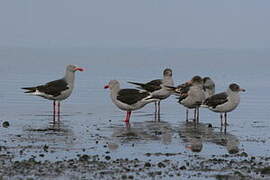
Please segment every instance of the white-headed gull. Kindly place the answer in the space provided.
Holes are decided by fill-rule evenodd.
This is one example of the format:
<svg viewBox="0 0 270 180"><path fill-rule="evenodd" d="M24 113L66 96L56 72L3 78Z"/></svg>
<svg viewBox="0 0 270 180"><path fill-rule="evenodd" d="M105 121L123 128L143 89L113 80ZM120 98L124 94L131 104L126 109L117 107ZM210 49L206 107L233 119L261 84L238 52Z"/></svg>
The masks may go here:
<svg viewBox="0 0 270 180"><path fill-rule="evenodd" d="M31 87L25 87L21 89L28 90L24 93L27 93L38 96L42 97L49 100L53 100L53 119L55 122L56 108L56 100L58 103L58 121L60 117L60 101L64 100L70 96L74 87L74 83L75 73L77 71L83 71L83 69L78 67L74 65L68 65L66 68L65 76L63 78L53 81L46 83L47 84Z"/></svg>
<svg viewBox="0 0 270 180"><path fill-rule="evenodd" d="M141 108L145 106L146 104L157 101L157 99L153 98L152 94L146 91L142 91L137 89L120 89L120 83L116 80L111 80L108 85L107 85L104 87L105 89L110 88L110 94L112 101L118 108L122 110L127 111L126 119L124 121L128 123L130 119L131 113L133 111Z"/></svg>

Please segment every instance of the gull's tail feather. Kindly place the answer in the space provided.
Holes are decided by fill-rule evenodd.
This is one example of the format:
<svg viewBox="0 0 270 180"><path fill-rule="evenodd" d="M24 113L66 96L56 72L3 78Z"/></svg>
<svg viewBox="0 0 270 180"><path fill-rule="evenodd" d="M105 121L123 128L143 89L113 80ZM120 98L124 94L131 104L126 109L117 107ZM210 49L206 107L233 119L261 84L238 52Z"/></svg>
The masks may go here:
<svg viewBox="0 0 270 180"><path fill-rule="evenodd" d="M145 84L141 83L140 83L128 81L128 83L140 86L143 86Z"/></svg>
<svg viewBox="0 0 270 180"><path fill-rule="evenodd" d="M209 99L207 99L199 106L203 108L208 108L209 106L207 104L207 100Z"/></svg>
<svg viewBox="0 0 270 180"><path fill-rule="evenodd" d="M145 88L145 84L141 83L134 82L128 81L128 83L139 86L135 88L141 89L144 89Z"/></svg>

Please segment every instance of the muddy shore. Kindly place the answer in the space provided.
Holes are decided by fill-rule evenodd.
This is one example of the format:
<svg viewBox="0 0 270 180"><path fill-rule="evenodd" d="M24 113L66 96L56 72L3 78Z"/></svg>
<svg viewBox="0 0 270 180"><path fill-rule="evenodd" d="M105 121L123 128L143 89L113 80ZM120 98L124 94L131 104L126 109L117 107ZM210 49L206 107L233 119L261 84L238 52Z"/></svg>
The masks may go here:
<svg viewBox="0 0 270 180"><path fill-rule="evenodd" d="M187 151L175 153L171 153L155 152L157 153L146 152L142 157L138 158L134 157L130 158L114 158L113 154L118 145L114 144L103 144L104 153L98 153L95 155L90 155L86 153L80 153L76 154L76 158L53 161L43 160L53 152L49 146L41 146L40 149L36 148L37 154L26 160L17 160L9 147L1 146L0 151L0 180L15 179L25 179L29 180L44 179L126 179L205 179L228 180L248 179L252 180L257 179L270 179L270 165L269 163L270 157L258 156L251 156L243 151L230 151L221 155L213 155L209 158L201 156L199 152L195 152L191 153ZM34 147L21 147L16 150L22 154ZM135 137L134 134L126 134L131 140Z"/></svg>

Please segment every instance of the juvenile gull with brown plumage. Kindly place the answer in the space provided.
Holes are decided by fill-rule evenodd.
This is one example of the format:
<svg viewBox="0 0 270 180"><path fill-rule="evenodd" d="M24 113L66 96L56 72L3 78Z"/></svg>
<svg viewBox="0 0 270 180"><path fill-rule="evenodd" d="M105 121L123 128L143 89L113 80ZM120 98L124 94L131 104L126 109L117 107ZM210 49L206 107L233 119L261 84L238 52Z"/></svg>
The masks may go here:
<svg viewBox="0 0 270 180"><path fill-rule="evenodd" d="M188 110L190 109L194 109L194 121L197 122L199 121L199 108L202 103L205 99L205 94L203 90L203 79L199 76L194 76L191 80L176 87L170 87L168 86L166 87L172 90L176 96L180 96L178 98L178 102L187 108L186 113L186 121L188 121Z"/></svg>
<svg viewBox="0 0 270 180"><path fill-rule="evenodd" d="M197 81L196 89L197 93L198 93L197 95L201 97L200 99L206 98L211 96L214 95L215 91L215 84L213 80L209 77L204 77L202 80L200 76L194 76L191 81L189 81L177 86L178 87L166 87L168 88L175 93L173 94L177 96L178 96L179 101L177 101L181 104L183 103L184 106L187 107L186 112L186 121L188 121L188 117L190 106L188 105L189 106L184 105L186 104L185 100L188 96L188 93L194 94L195 90L192 90L194 93L189 92L191 87L192 87L192 81ZM196 114L198 113L197 108L194 108L194 120L196 120L198 115ZM203 91L205 97L204 98L202 94L201 92ZM194 96L195 95L191 95L190 97Z"/></svg>
<svg viewBox="0 0 270 180"><path fill-rule="evenodd" d="M183 105L187 108L192 109L194 109L194 118L197 123L199 120L199 110L200 106L203 102L205 99L205 95L203 91L203 81L201 77L199 76L195 76L186 84L191 84L191 86L189 87L187 92L182 94L180 97L178 102Z"/></svg>
<svg viewBox="0 0 270 180"><path fill-rule="evenodd" d="M203 80L203 90L205 94L205 98L207 98L215 94L215 84L213 80L209 77L204 77Z"/></svg>

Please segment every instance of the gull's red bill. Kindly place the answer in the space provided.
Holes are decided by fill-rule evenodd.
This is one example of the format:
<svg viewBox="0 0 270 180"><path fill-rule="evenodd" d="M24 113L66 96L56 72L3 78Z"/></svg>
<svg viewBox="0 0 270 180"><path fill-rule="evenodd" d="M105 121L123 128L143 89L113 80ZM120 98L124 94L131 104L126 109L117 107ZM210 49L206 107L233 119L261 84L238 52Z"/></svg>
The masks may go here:
<svg viewBox="0 0 270 180"><path fill-rule="evenodd" d="M78 67L73 70L77 71L84 71L84 69L79 67Z"/></svg>

